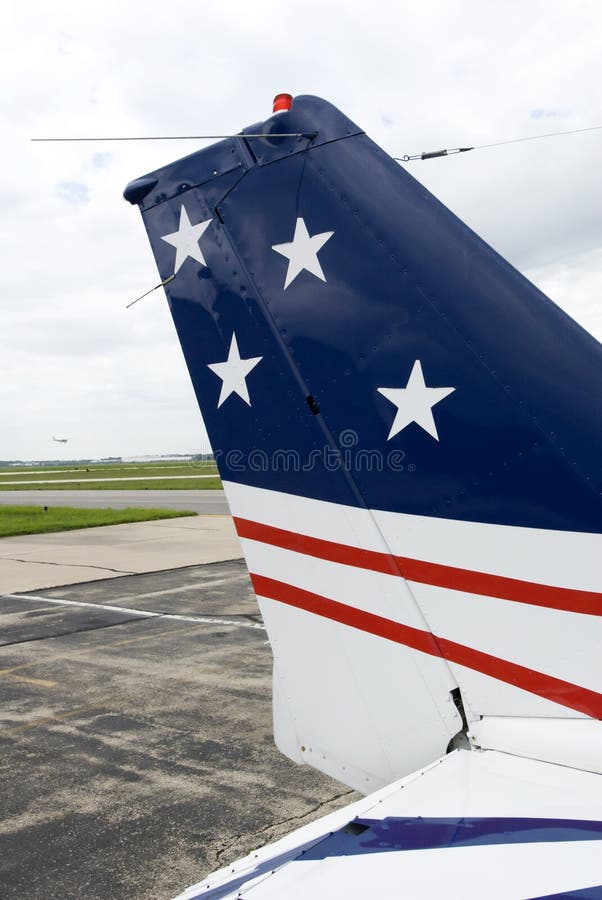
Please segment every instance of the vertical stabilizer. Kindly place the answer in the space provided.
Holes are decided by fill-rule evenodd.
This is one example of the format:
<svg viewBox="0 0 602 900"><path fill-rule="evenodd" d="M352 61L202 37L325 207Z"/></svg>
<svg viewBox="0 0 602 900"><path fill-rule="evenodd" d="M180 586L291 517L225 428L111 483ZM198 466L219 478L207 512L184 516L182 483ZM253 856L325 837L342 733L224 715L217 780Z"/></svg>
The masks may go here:
<svg viewBox="0 0 602 900"><path fill-rule="evenodd" d="M250 129L252 134L288 133L294 137L233 137L131 183L125 194L142 212L162 281L174 276L165 289L273 648L276 740L283 750L366 792L442 755L463 724L454 701L460 694L468 717L599 718L602 711L600 654L601 568L602 351L599 344L454 216L339 111L316 97L297 97L290 109Z"/></svg>

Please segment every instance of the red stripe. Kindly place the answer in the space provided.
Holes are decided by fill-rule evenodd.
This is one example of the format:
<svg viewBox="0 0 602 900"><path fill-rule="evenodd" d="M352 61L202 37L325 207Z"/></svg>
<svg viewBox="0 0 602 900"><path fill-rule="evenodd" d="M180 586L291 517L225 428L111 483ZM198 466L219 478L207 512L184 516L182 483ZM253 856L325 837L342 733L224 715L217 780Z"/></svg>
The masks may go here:
<svg viewBox="0 0 602 900"><path fill-rule="evenodd" d="M602 694L442 638L434 637L431 633L411 627L267 577L250 574L256 594L291 606L435 656L442 656L450 662L461 665L595 718L602 718Z"/></svg>
<svg viewBox="0 0 602 900"><path fill-rule="evenodd" d="M359 548L316 538L240 518L233 517L239 537L251 539L325 560L402 577L410 581L537 606L598 616L602 614L602 593L558 587L417 560Z"/></svg>

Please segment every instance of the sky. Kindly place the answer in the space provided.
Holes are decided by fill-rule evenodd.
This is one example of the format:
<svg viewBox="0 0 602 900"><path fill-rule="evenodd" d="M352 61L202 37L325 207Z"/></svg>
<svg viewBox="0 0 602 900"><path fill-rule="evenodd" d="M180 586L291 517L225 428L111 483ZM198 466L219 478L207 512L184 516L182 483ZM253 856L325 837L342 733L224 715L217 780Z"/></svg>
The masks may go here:
<svg viewBox="0 0 602 900"><path fill-rule="evenodd" d="M143 3L136 0L4 2L0 38L2 156L0 213L2 308L0 371L0 459L88 458L196 451L207 447L207 438L162 290L126 310L126 305L159 281L138 209L123 201L122 190L130 180L206 145L207 141L122 143L31 143L31 137L231 133L271 115L272 97L279 92L315 94L333 102L393 156L449 147L480 144L602 124L602 7L597 0L504 0L422 0L415 2L308 0ZM589 331L602 341L602 130L582 134L528 142L408 165L413 175ZM70 438L68 445L53 443L52 436Z"/></svg>

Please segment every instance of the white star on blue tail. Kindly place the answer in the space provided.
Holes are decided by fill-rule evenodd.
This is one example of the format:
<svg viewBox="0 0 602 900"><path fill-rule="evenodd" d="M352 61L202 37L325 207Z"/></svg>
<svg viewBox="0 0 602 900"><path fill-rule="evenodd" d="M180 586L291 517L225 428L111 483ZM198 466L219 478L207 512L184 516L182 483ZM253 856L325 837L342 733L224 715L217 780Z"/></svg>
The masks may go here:
<svg viewBox="0 0 602 900"><path fill-rule="evenodd" d="M246 379L249 374L264 357L241 359L235 334L233 332L227 360L220 363L208 364L208 368L216 374L222 381L221 389L217 407L221 406L230 395L234 393L241 397L247 405L251 405Z"/></svg>
<svg viewBox="0 0 602 900"><path fill-rule="evenodd" d="M176 256L174 270L175 275L189 257L203 265L207 265L199 244L199 240L211 222L211 219L192 225L185 207L182 203L178 231L162 236L160 238L176 248Z"/></svg>
<svg viewBox="0 0 602 900"><path fill-rule="evenodd" d="M334 232L330 231L310 236L303 218L297 218L292 242L275 245L271 248L289 260L284 286L285 290L302 271L306 270L320 279L326 281L324 274L317 255L328 240L333 236Z"/></svg>
<svg viewBox="0 0 602 900"><path fill-rule="evenodd" d="M456 390L454 387L447 387L435 388L426 386L420 360L415 360L406 388L377 388L378 392L398 408L387 439L390 440L410 424L414 422L438 441L439 437L433 416L432 407Z"/></svg>

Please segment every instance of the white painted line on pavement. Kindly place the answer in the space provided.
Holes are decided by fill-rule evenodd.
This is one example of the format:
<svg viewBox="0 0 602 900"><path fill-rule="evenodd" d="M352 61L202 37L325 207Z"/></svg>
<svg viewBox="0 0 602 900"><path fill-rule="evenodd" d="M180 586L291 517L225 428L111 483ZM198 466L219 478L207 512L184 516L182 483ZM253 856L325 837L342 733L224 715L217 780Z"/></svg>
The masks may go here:
<svg viewBox="0 0 602 900"><path fill-rule="evenodd" d="M156 618L212 625L231 626L265 631L265 627L262 623L247 622L208 616L191 616L153 611L146 611L133 608L79 601L43 597L39 595L19 594L3 594L2 598L30 601L46 602L51 604L92 608L146 618Z"/></svg>

